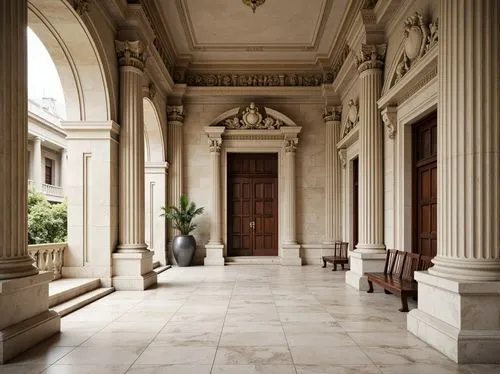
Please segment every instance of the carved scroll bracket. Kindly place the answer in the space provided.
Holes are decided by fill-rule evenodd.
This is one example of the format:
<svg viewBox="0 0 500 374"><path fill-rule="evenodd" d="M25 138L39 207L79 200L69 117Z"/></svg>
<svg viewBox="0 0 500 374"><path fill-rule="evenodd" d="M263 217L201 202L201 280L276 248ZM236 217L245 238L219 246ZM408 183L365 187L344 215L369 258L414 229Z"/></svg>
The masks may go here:
<svg viewBox="0 0 500 374"><path fill-rule="evenodd" d="M389 131L389 138L391 139L395 139L397 131L397 107L395 106L389 106L385 108L384 108L381 113L382 115L382 119L385 125L388 127Z"/></svg>

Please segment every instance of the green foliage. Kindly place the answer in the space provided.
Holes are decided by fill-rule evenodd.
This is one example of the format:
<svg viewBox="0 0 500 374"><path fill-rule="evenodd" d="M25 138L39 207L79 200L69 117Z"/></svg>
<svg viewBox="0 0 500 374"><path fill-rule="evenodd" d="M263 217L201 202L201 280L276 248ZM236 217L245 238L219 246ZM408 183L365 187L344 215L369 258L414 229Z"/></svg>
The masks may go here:
<svg viewBox="0 0 500 374"><path fill-rule="evenodd" d="M28 190L28 244L35 244L65 242L67 239L67 206L66 202L58 204L52 204L48 202L44 194L35 189Z"/></svg>
<svg viewBox="0 0 500 374"><path fill-rule="evenodd" d="M193 202L190 203L188 197L184 195L181 195L179 203L180 201L179 207L171 206L167 208L162 206L163 213L160 215L171 221L173 228L179 230L182 235L188 235L198 226L194 223L192 223L192 219L198 215L201 215L205 209L203 207L197 208L195 203Z"/></svg>

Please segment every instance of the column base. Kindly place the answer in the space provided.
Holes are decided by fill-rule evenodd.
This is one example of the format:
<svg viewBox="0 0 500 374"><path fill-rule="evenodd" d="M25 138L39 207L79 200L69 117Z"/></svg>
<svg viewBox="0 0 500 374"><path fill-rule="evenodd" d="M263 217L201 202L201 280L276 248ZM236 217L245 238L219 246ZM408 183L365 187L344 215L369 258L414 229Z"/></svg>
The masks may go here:
<svg viewBox="0 0 500 374"><path fill-rule="evenodd" d="M116 290L144 290L157 283L157 274L153 270L153 254L152 250L147 252L125 253L112 253L113 271L112 283Z"/></svg>
<svg viewBox="0 0 500 374"><path fill-rule="evenodd" d="M415 278L418 282L418 309L411 310L407 317L407 329L415 335L457 363L484 364L500 364L500 282L475 282L454 280L435 276L426 272L415 272Z"/></svg>
<svg viewBox="0 0 500 374"><path fill-rule="evenodd" d="M0 281L0 364L4 363L35 345L60 331L60 316L55 312L49 310L48 291L48 283L52 280L53 272L43 272L36 275L4 281Z"/></svg>
<svg viewBox="0 0 500 374"><path fill-rule="evenodd" d="M204 266L224 266L225 264L225 260L223 256L224 246L223 244L210 244L210 243L205 246L206 252L206 256L204 259Z"/></svg>
<svg viewBox="0 0 500 374"><path fill-rule="evenodd" d="M302 266L302 260L300 256L300 252L301 246L300 244L283 244L281 247L282 251L281 256L281 266Z"/></svg>
<svg viewBox="0 0 500 374"><path fill-rule="evenodd" d="M377 252L361 252L357 251L350 251L350 270L346 272L345 279L345 283L361 291L366 291L369 289L367 279L364 274L367 272L383 272L386 256L385 251L378 250Z"/></svg>

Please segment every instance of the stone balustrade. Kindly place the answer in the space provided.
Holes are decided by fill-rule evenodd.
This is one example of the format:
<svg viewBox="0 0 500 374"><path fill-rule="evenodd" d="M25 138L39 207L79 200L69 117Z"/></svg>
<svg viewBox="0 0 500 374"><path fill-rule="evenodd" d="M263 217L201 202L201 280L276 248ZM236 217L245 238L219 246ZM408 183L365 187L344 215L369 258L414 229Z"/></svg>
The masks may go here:
<svg viewBox="0 0 500 374"><path fill-rule="evenodd" d="M63 188L58 186L47 184L42 184L42 191L44 194L56 197L64 197Z"/></svg>
<svg viewBox="0 0 500 374"><path fill-rule="evenodd" d="M47 244L42 244L28 245L28 249L29 253L35 260L35 264L40 271L52 271L54 275L53 276L53 280L62 278L62 270L64 255L64 251L67 247L67 243L49 243Z"/></svg>

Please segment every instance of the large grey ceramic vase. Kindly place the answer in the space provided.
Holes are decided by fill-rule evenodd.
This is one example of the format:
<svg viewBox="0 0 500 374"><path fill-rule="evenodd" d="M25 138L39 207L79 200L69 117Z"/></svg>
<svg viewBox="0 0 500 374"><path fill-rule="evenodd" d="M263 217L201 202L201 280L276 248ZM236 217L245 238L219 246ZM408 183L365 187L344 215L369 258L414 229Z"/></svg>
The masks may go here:
<svg viewBox="0 0 500 374"><path fill-rule="evenodd" d="M176 261L177 265L181 267L185 267L190 265L195 253L196 247L196 243L195 238L191 235L179 235L174 237L172 244L173 255Z"/></svg>

